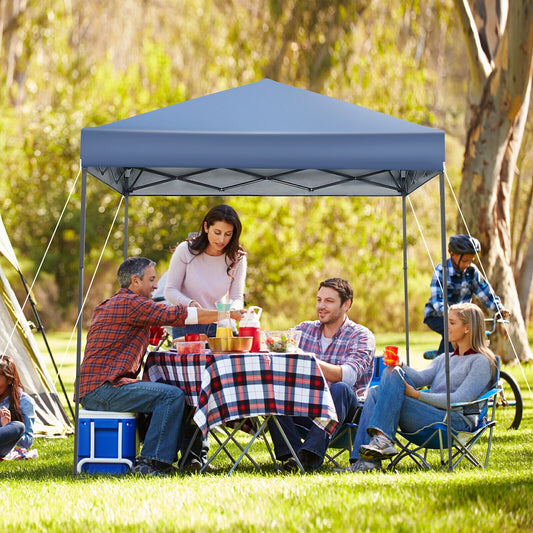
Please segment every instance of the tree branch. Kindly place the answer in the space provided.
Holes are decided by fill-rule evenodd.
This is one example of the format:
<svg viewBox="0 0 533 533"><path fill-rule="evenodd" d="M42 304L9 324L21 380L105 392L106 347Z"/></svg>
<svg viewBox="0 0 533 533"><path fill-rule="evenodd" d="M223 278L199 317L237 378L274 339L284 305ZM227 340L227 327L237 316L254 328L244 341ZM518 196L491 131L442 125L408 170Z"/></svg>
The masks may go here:
<svg viewBox="0 0 533 533"><path fill-rule="evenodd" d="M468 0L454 0L454 2L459 18L465 42L471 77L471 89L473 98L476 102L481 95L486 81L492 70L492 66L482 47L479 35Z"/></svg>

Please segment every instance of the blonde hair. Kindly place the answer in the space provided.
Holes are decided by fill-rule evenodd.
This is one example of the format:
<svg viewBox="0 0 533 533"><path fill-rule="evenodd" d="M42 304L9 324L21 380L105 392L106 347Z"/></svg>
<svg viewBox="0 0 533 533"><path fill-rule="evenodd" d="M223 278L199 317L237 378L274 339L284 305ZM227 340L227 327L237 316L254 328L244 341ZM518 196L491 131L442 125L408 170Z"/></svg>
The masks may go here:
<svg viewBox="0 0 533 533"><path fill-rule="evenodd" d="M457 317L465 326L469 326L470 339L471 347L475 352L484 354L490 361L494 369L496 364L496 357L489 347L484 325L484 316L480 308L476 305L472 303L461 303L450 306L449 312L454 312Z"/></svg>

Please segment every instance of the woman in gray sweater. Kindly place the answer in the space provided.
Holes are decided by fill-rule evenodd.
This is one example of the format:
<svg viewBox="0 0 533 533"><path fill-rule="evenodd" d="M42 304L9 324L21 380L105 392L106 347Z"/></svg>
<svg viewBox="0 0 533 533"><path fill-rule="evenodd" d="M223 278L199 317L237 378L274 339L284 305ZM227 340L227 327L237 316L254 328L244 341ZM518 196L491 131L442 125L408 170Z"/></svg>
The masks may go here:
<svg viewBox="0 0 533 533"><path fill-rule="evenodd" d="M350 459L351 465L342 471L349 472L365 472L381 469L381 460L390 458L398 453L393 443L398 426L403 432L414 432L432 423L444 420L447 405L446 392L445 357L442 353L425 370L415 370L400 362L395 366L388 367L382 376L379 386L370 389L365 401ZM471 401L490 389L496 368L496 360L488 345L485 334L483 315L479 307L471 303L451 305L448 316L448 337L455 349L450 358L450 403ZM477 423L477 415L451 411L451 426L458 431L470 431ZM428 386L428 390L421 391L417 389Z"/></svg>

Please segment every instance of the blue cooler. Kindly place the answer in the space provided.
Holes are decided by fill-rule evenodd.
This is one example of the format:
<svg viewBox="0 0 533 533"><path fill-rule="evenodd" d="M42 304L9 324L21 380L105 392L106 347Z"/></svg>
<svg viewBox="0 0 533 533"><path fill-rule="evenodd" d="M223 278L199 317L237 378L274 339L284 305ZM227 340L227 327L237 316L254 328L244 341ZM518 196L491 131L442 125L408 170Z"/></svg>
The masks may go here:
<svg viewBox="0 0 533 533"><path fill-rule="evenodd" d="M94 411L79 409L79 416L77 472L119 474L128 472L134 463L138 447L136 427L136 413Z"/></svg>

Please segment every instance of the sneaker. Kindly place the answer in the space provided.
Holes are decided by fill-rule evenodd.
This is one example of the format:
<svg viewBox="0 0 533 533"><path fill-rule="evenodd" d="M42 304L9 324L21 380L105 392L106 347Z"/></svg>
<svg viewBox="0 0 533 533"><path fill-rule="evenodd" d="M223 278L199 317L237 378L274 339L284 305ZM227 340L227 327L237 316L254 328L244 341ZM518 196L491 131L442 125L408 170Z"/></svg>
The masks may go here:
<svg viewBox="0 0 533 533"><path fill-rule="evenodd" d="M144 458L139 458L134 465L131 470L132 473L143 476L160 476L164 477L172 475L177 473L177 469L170 464Z"/></svg>
<svg viewBox="0 0 533 533"><path fill-rule="evenodd" d="M293 457L290 457L290 458L283 462L281 468L283 472L290 473L295 473L300 472L300 469L297 462L296 461Z"/></svg>
<svg viewBox="0 0 533 533"><path fill-rule="evenodd" d="M439 354L438 350L429 350L425 352L424 351L423 358L427 360L432 360L436 358Z"/></svg>
<svg viewBox="0 0 533 533"><path fill-rule="evenodd" d="M192 473L198 473L201 469L203 473L215 471L215 467L210 464L206 465L206 464L197 459L193 459L188 463L180 466L180 470Z"/></svg>
<svg viewBox="0 0 533 533"><path fill-rule="evenodd" d="M359 449L359 458L365 460L372 461L390 458L398 454L398 450L394 446L391 440L384 435L376 434L367 445L361 445Z"/></svg>
<svg viewBox="0 0 533 533"><path fill-rule="evenodd" d="M366 461L359 459L353 463L349 466L345 468L334 469L333 472L336 473L357 473L355 472L365 473L373 471L381 471L381 461Z"/></svg>

